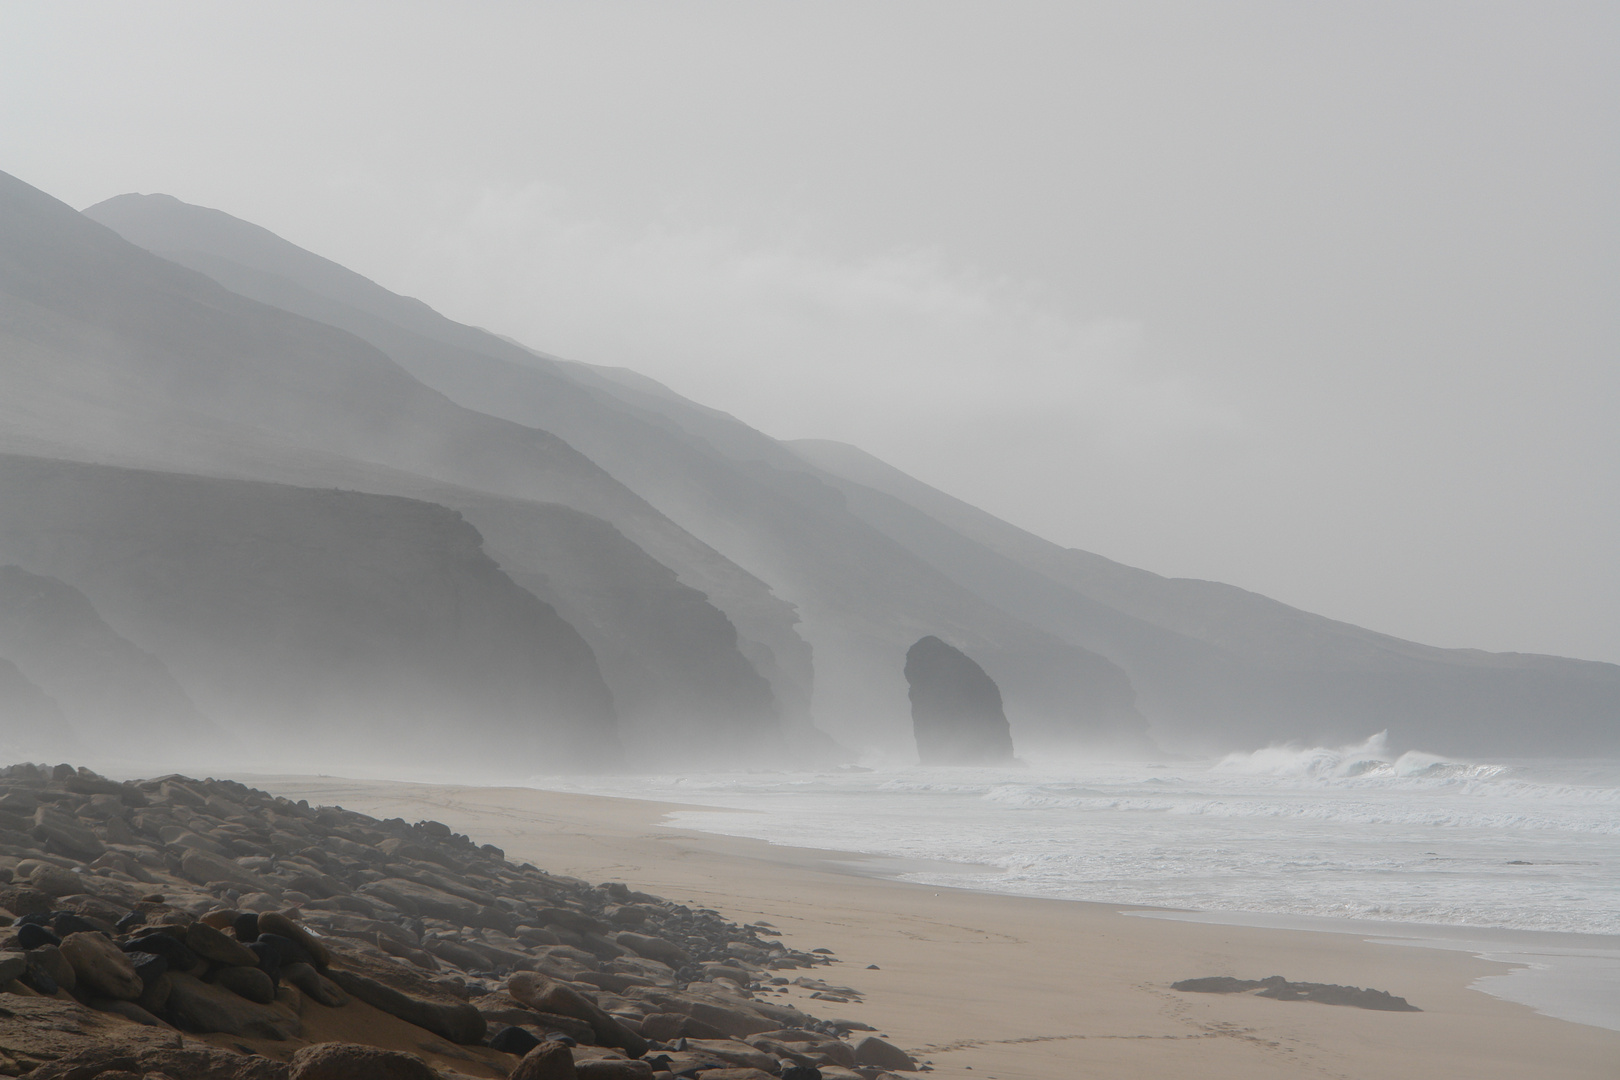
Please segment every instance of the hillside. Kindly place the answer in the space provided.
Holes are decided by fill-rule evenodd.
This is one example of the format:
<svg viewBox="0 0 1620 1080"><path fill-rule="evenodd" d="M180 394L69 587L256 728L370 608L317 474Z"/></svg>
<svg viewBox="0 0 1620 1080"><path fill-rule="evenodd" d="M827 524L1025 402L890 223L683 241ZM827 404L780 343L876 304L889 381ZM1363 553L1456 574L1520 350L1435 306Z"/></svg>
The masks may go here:
<svg viewBox="0 0 1620 1080"><path fill-rule="evenodd" d="M142 250L41 192L6 176L0 179L0 344L7 361L0 404L0 449L48 458L116 463L176 472L408 495L453 488L471 504L522 503L541 519L558 502L606 523L627 542L568 550L560 562L536 546L508 542L504 549L512 573L566 582L614 574L633 580L649 557L672 569L693 592L653 591L645 600L680 664L660 663L655 649L639 669L642 682L681 671L671 695L691 716L723 718L712 734L727 747L741 726L753 742L779 740L779 708L741 647L735 624L703 597L722 595L749 618L743 637L750 646L792 637L793 612L761 583L685 532L555 435L464 409L417 381L376 349L346 332L243 298L190 271ZM628 675L620 693L632 707L648 695Z"/></svg>
<svg viewBox="0 0 1620 1080"><path fill-rule="evenodd" d="M800 706L823 728L852 745L910 747L903 671L905 652L920 634L941 633L982 659L1001 685L1022 746L1140 751L1148 745L1129 681L1113 663L981 600L848 511L841 496L775 442L717 413L713 430L689 430L626 390L638 380L613 382L447 318L249 223L163 196L118 196L85 212L133 241L206 274L244 295L334 325L364 338L428 385L467 407L558 434L674 521L763 580L798 611L801 634L814 649L813 696L807 655L793 658L792 682L805 687Z"/></svg>
<svg viewBox="0 0 1620 1080"><path fill-rule="evenodd" d="M394 766L434 762L517 775L618 763L621 755L612 704L587 642L549 606L512 582L484 552L480 535L450 509L414 500L0 455L0 553L59 593L71 585L108 629L98 637L125 667L141 662L154 678L158 656L174 677L156 689L186 695L262 760L290 768L316 752ZM105 715L81 706L99 725L79 727L101 754L203 755L181 705L154 716L154 701L133 698L119 715L136 729L120 733ZM117 670L88 656L91 669L61 699L74 704ZM41 671L55 676L73 657L66 650L47 660L37 642L19 651ZM115 630L124 647L106 642Z"/></svg>

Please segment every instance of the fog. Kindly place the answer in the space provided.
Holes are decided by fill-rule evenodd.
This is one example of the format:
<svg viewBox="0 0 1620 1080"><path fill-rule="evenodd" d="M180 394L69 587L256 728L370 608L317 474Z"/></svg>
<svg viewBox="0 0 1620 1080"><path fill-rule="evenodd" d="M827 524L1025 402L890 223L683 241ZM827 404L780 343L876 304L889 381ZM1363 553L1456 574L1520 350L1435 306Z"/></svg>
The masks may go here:
<svg viewBox="0 0 1620 1080"><path fill-rule="evenodd" d="M5 168L81 207L127 190L166 192L249 219L455 316L574 360L633 368L778 437L842 439L1049 539L1162 572L1231 582L1339 619L1436 644L1620 659L1615 409L1615 14L1611 5L1019 5L737 6L678 9L357 7L7 4L0 52Z"/></svg>

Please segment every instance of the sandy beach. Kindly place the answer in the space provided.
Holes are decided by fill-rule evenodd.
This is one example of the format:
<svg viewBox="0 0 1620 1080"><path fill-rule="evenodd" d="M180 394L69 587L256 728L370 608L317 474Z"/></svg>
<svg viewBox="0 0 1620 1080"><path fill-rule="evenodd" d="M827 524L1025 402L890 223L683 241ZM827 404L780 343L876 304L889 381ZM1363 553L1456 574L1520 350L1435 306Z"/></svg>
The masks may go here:
<svg viewBox="0 0 1620 1080"><path fill-rule="evenodd" d="M1076 1078L1243 1077L1423 1078L1611 1078L1620 1076L1620 1033L1554 1019L1469 988L1474 980L1506 969L1462 952L1376 944L1351 935L1225 926L1131 917L1119 906L1001 896L888 880L889 863L846 853L785 847L661 826L666 813L686 806L529 790L284 776L239 776L245 782L283 796L411 821L432 818L506 851L507 857L594 882L615 880L744 922L768 921L797 949L831 948L842 963L818 975L866 997L848 1004L793 999L821 1015L865 1021L948 1076L1001 1080L1072 1080ZM1423 1011L1401 1013L1169 990L1176 980L1213 975L1334 983L1376 988L1405 998Z"/></svg>

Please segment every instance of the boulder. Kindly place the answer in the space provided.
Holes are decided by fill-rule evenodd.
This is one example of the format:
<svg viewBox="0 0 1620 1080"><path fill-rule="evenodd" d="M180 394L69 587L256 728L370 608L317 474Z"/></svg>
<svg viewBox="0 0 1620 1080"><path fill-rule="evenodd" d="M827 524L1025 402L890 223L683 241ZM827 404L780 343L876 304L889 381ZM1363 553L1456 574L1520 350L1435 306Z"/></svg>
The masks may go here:
<svg viewBox="0 0 1620 1080"><path fill-rule="evenodd" d="M241 1054L234 1051L193 1045L183 1049L144 1051L137 1055L141 1070L148 1080L157 1077L170 1077L174 1080L288 1080L288 1065L263 1056Z"/></svg>
<svg viewBox="0 0 1620 1080"><path fill-rule="evenodd" d="M29 876L29 885L52 897L61 897L81 894L87 891L85 878L81 875L53 864L39 864Z"/></svg>
<svg viewBox="0 0 1620 1080"><path fill-rule="evenodd" d="M48 928L37 923L24 923L17 928L17 945L24 950L33 950L45 946L60 946L61 938Z"/></svg>
<svg viewBox="0 0 1620 1080"><path fill-rule="evenodd" d="M145 1010L156 1015L164 1014L172 988L172 984L167 972L150 979L143 979L144 985L143 993L136 1003Z"/></svg>
<svg viewBox="0 0 1620 1080"><path fill-rule="evenodd" d="M298 1019L283 1008L251 1002L228 990L188 975L170 972L166 977L170 983L167 1011L181 1029L204 1033L216 1033L281 1041L298 1036L302 1032Z"/></svg>
<svg viewBox="0 0 1620 1080"><path fill-rule="evenodd" d="M721 1039L729 1037L728 1033L683 1013L655 1013L644 1017L640 1025L640 1032L645 1038L662 1043L672 1043L680 1038Z"/></svg>
<svg viewBox="0 0 1620 1080"><path fill-rule="evenodd" d="M106 852L106 847L90 830L75 820L50 807L41 806L35 811L32 832L35 838L43 842L48 850L73 858L87 861L95 859Z"/></svg>
<svg viewBox="0 0 1620 1080"><path fill-rule="evenodd" d="M309 998L324 1006L337 1008L347 1004L349 998L340 988L307 964L299 962L284 965L280 971L281 978Z"/></svg>
<svg viewBox="0 0 1620 1080"><path fill-rule="evenodd" d="M276 912L261 912L258 917L257 926L260 935L273 934L288 938L304 949L314 967L324 969L331 963L330 950L317 938L284 914Z"/></svg>
<svg viewBox="0 0 1620 1080"><path fill-rule="evenodd" d="M508 993L521 1003L542 1012L555 1013L585 1021L591 1025L599 1044L621 1049L634 1058L640 1058L648 1050L646 1040L578 992L555 981L534 973L520 972L513 975L508 983Z"/></svg>
<svg viewBox="0 0 1620 1080"><path fill-rule="evenodd" d="M258 876L233 861L203 850L189 849L181 858L181 874L188 880L198 884L206 884L217 881L228 882L237 885L255 886L259 884Z"/></svg>
<svg viewBox="0 0 1620 1080"><path fill-rule="evenodd" d="M611 940L630 949L640 956L662 962L676 969L688 966L692 962L692 958L684 949L673 943L659 937L628 931L622 931L612 935Z"/></svg>
<svg viewBox="0 0 1620 1080"><path fill-rule="evenodd" d="M110 939L99 933L80 932L69 935L60 946L60 953L74 971L77 985L94 994L122 1001L134 1001L141 997L144 986L128 956Z"/></svg>
<svg viewBox="0 0 1620 1080"><path fill-rule="evenodd" d="M745 1043L729 1040L699 1040L687 1039L687 1046L689 1051L707 1055L717 1060L739 1067L775 1071L778 1067L775 1057L771 1054L760 1051Z"/></svg>
<svg viewBox="0 0 1620 1080"><path fill-rule="evenodd" d="M55 906L52 896L30 886L16 886L0 890L0 907L19 919L31 915L47 915L54 910Z"/></svg>
<svg viewBox="0 0 1620 1080"><path fill-rule="evenodd" d="M126 953L144 953L159 956L166 962L168 970L186 972L198 967L202 962L200 957L189 948L180 937L160 930L156 930L127 940L122 947Z"/></svg>
<svg viewBox="0 0 1620 1080"><path fill-rule="evenodd" d="M268 1005L276 1000L276 988L269 975L259 968L235 966L222 968L215 977L216 984L250 1001Z"/></svg>
<svg viewBox="0 0 1620 1080"><path fill-rule="evenodd" d="M503 1028L489 1039L488 1044L491 1049L521 1057L541 1045L542 1041L523 1027L514 1025Z"/></svg>
<svg viewBox="0 0 1620 1080"><path fill-rule="evenodd" d="M299 1049L291 1058L288 1080L441 1080L440 1075L415 1054L350 1043L324 1043Z"/></svg>
<svg viewBox="0 0 1620 1080"><path fill-rule="evenodd" d="M986 672L967 655L936 637L927 636L915 643L907 654L903 673L908 681L914 732L922 764L988 765L1012 762L1013 746L999 688Z"/></svg>
<svg viewBox="0 0 1620 1080"><path fill-rule="evenodd" d="M327 978L345 992L384 1012L430 1031L452 1042L474 1046L482 1042L487 1032L487 1022L471 1004L432 1001L412 996L356 972L333 967L326 971Z"/></svg>
<svg viewBox="0 0 1620 1080"><path fill-rule="evenodd" d="M857 1066L869 1066L889 1071L917 1071L917 1063L912 1057L890 1043L873 1036L866 1036L853 1047Z"/></svg>
<svg viewBox="0 0 1620 1080"><path fill-rule="evenodd" d="M228 936L218 929L199 921L186 928L184 945L192 952L209 961L229 966L256 967L259 959L248 947Z"/></svg>
<svg viewBox="0 0 1620 1080"><path fill-rule="evenodd" d="M575 1062L574 1066L575 1074L580 1080L653 1080L654 1071L651 1065L644 1061L615 1058L599 1058Z"/></svg>
<svg viewBox="0 0 1620 1080"><path fill-rule="evenodd" d="M562 1043L547 1041L529 1050L510 1074L509 1080L575 1080L577 1073L570 1049Z"/></svg>
<svg viewBox="0 0 1620 1080"><path fill-rule="evenodd" d="M70 992L76 987L77 976L72 966L55 945L43 945L27 951L28 970L26 974L40 992L48 994L53 993L55 987Z"/></svg>
<svg viewBox="0 0 1620 1080"><path fill-rule="evenodd" d="M48 1062L32 1074L50 1080L64 1080L72 1074L64 1063L78 1053L94 1053L116 1061L106 1068L129 1067L123 1059L144 1049L179 1048L182 1036L171 1030L134 1025L122 1018L91 1010L76 1002L55 998L6 994L3 999L5 1007L0 1017L0 1046L10 1059Z"/></svg>
<svg viewBox="0 0 1620 1080"><path fill-rule="evenodd" d="M780 1027L779 1023L745 1008L729 1007L702 1000L690 1001L689 1010L691 1017L707 1027L720 1031L727 1037L739 1039L771 1030Z"/></svg>

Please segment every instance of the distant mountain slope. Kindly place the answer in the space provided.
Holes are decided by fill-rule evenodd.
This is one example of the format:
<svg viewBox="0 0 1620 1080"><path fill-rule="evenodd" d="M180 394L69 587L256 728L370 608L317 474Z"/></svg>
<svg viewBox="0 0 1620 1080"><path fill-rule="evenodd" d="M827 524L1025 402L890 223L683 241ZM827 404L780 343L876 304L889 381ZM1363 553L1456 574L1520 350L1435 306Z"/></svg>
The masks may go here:
<svg viewBox="0 0 1620 1080"><path fill-rule="evenodd" d="M112 630L81 591L55 578L32 574L15 565L0 565L0 655L13 661L62 708L73 730L108 752L128 752L168 740L193 740L204 746L218 742L221 732L197 711L196 706L160 660ZM9 512L0 508L0 522Z"/></svg>
<svg viewBox="0 0 1620 1080"><path fill-rule="evenodd" d="M765 582L800 611L803 637L815 646L815 706L822 723L853 742L881 741L903 730L904 685L898 673L907 643L934 633L979 659L1003 689L1019 746L1065 738L1141 745L1137 704L1165 746L1202 752L1283 740L1352 741L1387 727L1395 744L1457 754L1620 753L1620 667L1567 660L1431 648L1326 619L1220 583L1170 579L1049 543L924 485L849 446L812 441L784 444L633 372L560 360L441 315L239 219L160 196L121 196L85 211L140 244L207 274L234 291L352 332L461 405L558 434L674 521ZM778 659L776 689L807 684L808 656ZM748 624L735 600L721 603L740 627Z"/></svg>
<svg viewBox="0 0 1620 1080"><path fill-rule="evenodd" d="M1298 610L1255 593L1215 582L1167 578L1051 543L939 491L852 446L824 440L799 440L788 445L827 474L843 478L852 509L991 600L1109 656L1131 673L1157 730L1172 744L1215 748L1243 741L1355 739L1387 726L1398 745L1454 753L1544 754L1620 751L1620 666L1543 656L1442 649L1413 643Z"/></svg>
<svg viewBox="0 0 1620 1080"><path fill-rule="evenodd" d="M83 752L84 748L67 722L56 702L26 677L12 661L0 656L0 754L10 761L23 761Z"/></svg>
<svg viewBox="0 0 1620 1080"><path fill-rule="evenodd" d="M426 383L467 407L558 434L676 522L770 584L776 594L793 602L803 618L802 633L815 647L815 713L820 725L851 741L910 747L903 665L907 648L923 634L943 635L981 660L1003 687L1020 746L1106 746L1139 750L1147 746L1128 678L1108 660L986 603L848 511L840 495L777 443L721 414L690 405L647 379L552 360L476 328L463 326L246 222L162 196L130 196L111 199L85 211L141 245L205 273L246 296L337 326L367 340ZM707 413L709 428L694 431L670 410ZM808 683L808 660L791 657L790 678Z"/></svg>
<svg viewBox="0 0 1620 1080"><path fill-rule="evenodd" d="M425 489L454 489L483 507L505 502L561 504L609 523L626 542L568 555L574 565L564 566L539 544L504 543L514 573L566 580L613 572L633 548L675 571L696 593L666 587L647 599L667 651L683 658L676 666L649 652L643 673L681 672L669 695L693 717L717 717L712 735L720 746L736 746L739 725L767 740L778 733L778 708L750 662L739 655L736 631L702 596L719 596L773 641L795 642L792 610L759 581L686 532L554 434L465 409L420 383L377 349L346 331L244 298L204 276L153 255L20 181L0 178L0 450L215 475L418 495ZM630 686L629 702L649 695Z"/></svg>
<svg viewBox="0 0 1620 1080"><path fill-rule="evenodd" d="M132 243L205 274L242 296L348 331L374 345L418 378L463 406L560 436L613 472L616 454L605 454L598 438L585 447L572 439L606 429L609 438L635 440L635 426L611 417L604 425L596 402L571 381L550 377L547 370L525 371L515 388L501 360L532 357L523 349L481 330L449 321L420 301L394 294L340 265L291 244L260 227L215 210L193 206L164 195L124 195L87 208L85 216L110 227ZM801 729L808 726L813 673L810 649L796 630L797 614L757 579L707 552L692 551L600 507L560 497L554 499L608 520L726 613L742 636L737 645L771 685L785 721ZM544 411L514 406L514 391L519 403L537 393L548 402Z"/></svg>
<svg viewBox="0 0 1620 1080"><path fill-rule="evenodd" d="M565 766L612 764L621 759L611 701L586 642L553 609L511 581L483 551L480 536L455 513L437 505L400 498L0 455L0 554L34 574L59 579L83 593L117 633L161 658L204 710L234 731L264 761L286 766L337 750L353 761L467 764L481 759L507 776L537 773Z"/></svg>

